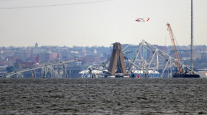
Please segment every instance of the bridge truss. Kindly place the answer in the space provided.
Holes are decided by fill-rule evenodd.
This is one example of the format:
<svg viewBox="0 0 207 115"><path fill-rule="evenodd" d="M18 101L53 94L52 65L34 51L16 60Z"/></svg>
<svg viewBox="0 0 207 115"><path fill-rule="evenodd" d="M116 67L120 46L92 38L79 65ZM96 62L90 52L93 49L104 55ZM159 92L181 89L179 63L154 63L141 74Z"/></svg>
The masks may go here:
<svg viewBox="0 0 207 115"><path fill-rule="evenodd" d="M150 77L150 74L155 73L157 73L154 71L160 72L160 77L163 78L172 78L173 74L173 72L176 72L178 65L177 67L177 63L176 59L170 56L166 53L154 46L143 40L141 42L136 49L137 50L131 51L129 45L128 45L122 50L124 55L125 62L127 62L129 63L126 68L127 70L128 75L132 75L134 74L136 70L141 70L143 73L143 77L148 78L146 77ZM108 74L112 74L108 71L104 71L107 70L106 64L109 62L110 58L108 60L99 65L95 66L89 66L85 71L86 73L87 69L91 75L93 74L92 70L98 70L103 72L107 76ZM180 63L183 71L193 71L185 65L181 63ZM128 57L127 56L128 53L133 53L130 60ZM150 54L150 56L144 56L144 50L146 55L146 53L146 49L148 53L147 54ZM82 76L82 78L86 77L84 76L85 72ZM102 69L98 68L100 67L104 67ZM113 58L115 57L110 57Z"/></svg>
<svg viewBox="0 0 207 115"><path fill-rule="evenodd" d="M168 73L167 77L170 78L172 77L173 73L173 68L178 68L176 59L170 56L156 47L143 40L142 40L137 49L134 53L131 60L127 60L130 62L128 69L128 73L133 73L133 72L135 69L142 70L146 76L145 77L149 76L148 70L150 70L157 71L161 69L160 77L163 78L163 75L165 71L169 71L166 73ZM146 49L151 52L151 58L149 59L145 59L145 57L143 55L143 50ZM191 69L185 65L181 63L180 62L182 70L189 71L191 71ZM137 65L138 56L140 56L139 62Z"/></svg>
<svg viewBox="0 0 207 115"><path fill-rule="evenodd" d="M36 73L35 70L42 69L42 76L47 76L45 75L50 74L50 76L54 78L59 77L59 78L61 77L60 74L60 67L63 72L63 77L65 77L66 79L67 73L67 64L70 64L68 63L79 61L76 59L72 59L74 60L65 61L61 61L48 63L44 63L37 67L25 69L19 70L12 72L8 73L6 76L6 78L24 78L24 77L23 73L25 72L32 71L30 72L34 75L34 79L36 77Z"/></svg>

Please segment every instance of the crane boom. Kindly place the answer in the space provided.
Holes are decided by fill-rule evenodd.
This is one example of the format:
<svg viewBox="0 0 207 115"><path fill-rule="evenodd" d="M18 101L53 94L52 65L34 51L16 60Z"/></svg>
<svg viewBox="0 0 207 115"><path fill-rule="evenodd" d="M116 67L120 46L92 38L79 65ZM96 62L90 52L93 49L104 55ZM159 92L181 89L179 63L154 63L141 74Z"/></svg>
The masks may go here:
<svg viewBox="0 0 207 115"><path fill-rule="evenodd" d="M172 44L174 50L174 54L176 59L177 65L179 69L180 73L181 71L181 67L178 54L176 48L173 35L171 27L169 23L167 23L168 29L170 36Z"/></svg>

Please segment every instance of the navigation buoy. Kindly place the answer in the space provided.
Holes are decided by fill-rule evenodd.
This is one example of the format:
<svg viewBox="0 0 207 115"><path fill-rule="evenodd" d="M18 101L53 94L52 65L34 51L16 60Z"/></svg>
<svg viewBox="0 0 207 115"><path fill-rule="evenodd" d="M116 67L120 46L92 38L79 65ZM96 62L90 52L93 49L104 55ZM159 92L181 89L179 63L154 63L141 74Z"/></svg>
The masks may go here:
<svg viewBox="0 0 207 115"><path fill-rule="evenodd" d="M44 72L43 78L46 78L46 76Z"/></svg>

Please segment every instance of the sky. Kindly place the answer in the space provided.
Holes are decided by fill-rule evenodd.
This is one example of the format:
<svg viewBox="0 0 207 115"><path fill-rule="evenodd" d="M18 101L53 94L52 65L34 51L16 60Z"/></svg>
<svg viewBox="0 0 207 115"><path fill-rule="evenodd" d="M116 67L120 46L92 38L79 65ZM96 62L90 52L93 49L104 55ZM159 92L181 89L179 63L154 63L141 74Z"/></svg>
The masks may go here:
<svg viewBox="0 0 207 115"><path fill-rule="evenodd" d="M138 45L143 40L144 40L153 45L158 45L167 46L171 45L169 33L167 30L167 23L170 23L173 32L177 43L177 45L191 45L191 0L0 0L0 47L4 47L13 46L17 47L26 46L34 46L36 42L40 46L65 46L69 47L78 46L104 46L109 47L112 43L119 42L122 44L129 44ZM193 3L194 7L193 11L194 19L193 17L194 35L194 45L207 45L207 14L206 16L207 8L207 0L194 0ZM151 19L147 22L135 22L136 18L149 18Z"/></svg>

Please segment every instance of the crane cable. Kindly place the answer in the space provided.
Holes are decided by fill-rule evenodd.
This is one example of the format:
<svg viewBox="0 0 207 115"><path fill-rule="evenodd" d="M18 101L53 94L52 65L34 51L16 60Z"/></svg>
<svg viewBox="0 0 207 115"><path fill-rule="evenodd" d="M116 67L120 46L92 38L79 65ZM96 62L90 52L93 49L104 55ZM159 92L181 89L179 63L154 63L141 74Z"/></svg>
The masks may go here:
<svg viewBox="0 0 207 115"><path fill-rule="evenodd" d="M172 32L173 36L176 43L175 45L177 46L177 50L179 58L180 57L182 57L182 54L180 52L180 47L173 32L172 30ZM166 33L168 30L167 28L167 31L165 33L165 47L166 45ZM180 55L180 56L179 57L179 55Z"/></svg>
<svg viewBox="0 0 207 115"><path fill-rule="evenodd" d="M175 37L173 32L172 31L174 38L174 39L177 45L176 44L177 48L178 56L180 57L182 57L181 49L176 39L176 37ZM180 55L181 56L179 56L179 55Z"/></svg>

